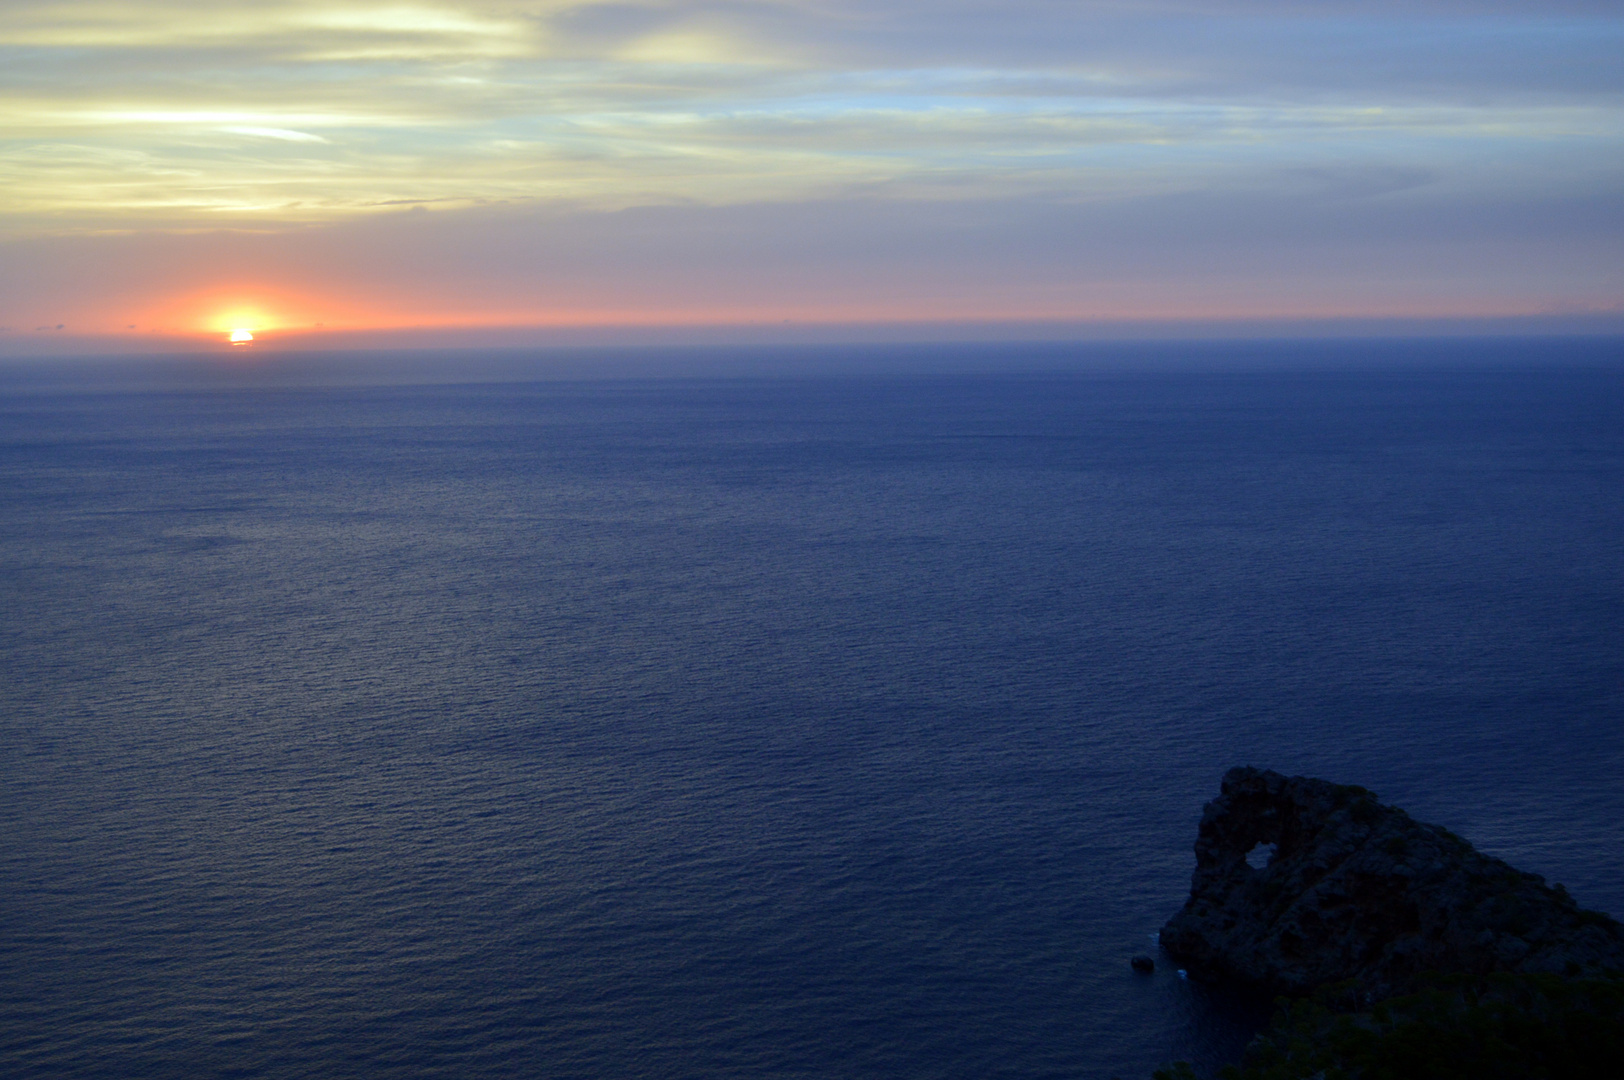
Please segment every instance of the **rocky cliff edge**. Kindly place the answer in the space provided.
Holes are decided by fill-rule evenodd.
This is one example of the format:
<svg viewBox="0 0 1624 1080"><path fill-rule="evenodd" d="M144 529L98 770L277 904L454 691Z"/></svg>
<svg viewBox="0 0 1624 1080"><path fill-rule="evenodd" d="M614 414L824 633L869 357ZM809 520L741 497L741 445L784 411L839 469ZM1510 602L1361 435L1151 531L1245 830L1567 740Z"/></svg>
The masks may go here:
<svg viewBox="0 0 1624 1080"><path fill-rule="evenodd" d="M1624 927L1604 914L1581 909L1565 890L1480 852L1446 829L1416 821L1362 788L1238 767L1224 776L1220 796L1205 806L1196 846L1197 866L1188 903L1161 931L1162 946L1197 977L1237 979L1279 992L1303 994L1319 986L1351 980L1370 1001L1408 990L1420 972L1548 972L1571 975L1624 972Z"/></svg>

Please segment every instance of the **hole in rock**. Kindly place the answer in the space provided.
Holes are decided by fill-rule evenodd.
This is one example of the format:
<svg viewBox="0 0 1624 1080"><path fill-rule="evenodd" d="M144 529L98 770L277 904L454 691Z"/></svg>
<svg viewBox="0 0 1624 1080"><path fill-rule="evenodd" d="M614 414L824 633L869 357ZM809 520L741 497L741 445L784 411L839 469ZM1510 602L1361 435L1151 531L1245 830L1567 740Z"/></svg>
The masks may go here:
<svg viewBox="0 0 1624 1080"><path fill-rule="evenodd" d="M1248 865L1254 869L1264 869L1277 851L1277 844L1259 842L1247 853L1246 858Z"/></svg>

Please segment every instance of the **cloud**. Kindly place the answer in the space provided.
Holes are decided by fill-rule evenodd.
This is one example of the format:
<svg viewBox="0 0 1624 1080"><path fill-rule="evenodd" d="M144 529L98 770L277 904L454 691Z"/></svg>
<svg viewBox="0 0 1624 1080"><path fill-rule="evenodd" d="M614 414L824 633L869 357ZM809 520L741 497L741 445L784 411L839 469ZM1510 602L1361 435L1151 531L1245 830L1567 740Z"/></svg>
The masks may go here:
<svg viewBox="0 0 1624 1080"><path fill-rule="evenodd" d="M250 5L161 2L33 2L13 0L0 24L0 44L44 48L99 49L173 49L178 46L201 50L257 46L273 57L317 59L354 56L377 58L417 58L520 55L530 52L530 22L481 13L476 5L448 3L368 2L362 0L316 3L267 0Z"/></svg>
<svg viewBox="0 0 1624 1080"><path fill-rule="evenodd" d="M1269 317L1522 314L1553 309L1609 310L1624 294L1617 253L1624 244L1624 187L1586 197L1465 198L1446 196L1421 177L1351 171L1344 175L1258 177L1227 192L1167 192L1082 203L1033 198L904 202L853 198L782 204L640 207L612 212L550 205L401 213L292 231L98 235L17 240L0 246L0 319L13 326L55 320L109 332L130 323L171 331L206 330L227 307L259 309L256 327L493 326L720 322Z"/></svg>
<svg viewBox="0 0 1624 1080"><path fill-rule="evenodd" d="M229 133L293 142L324 143L330 141L320 136L305 132L281 128L246 126L227 126L220 129Z"/></svg>
<svg viewBox="0 0 1624 1080"><path fill-rule="evenodd" d="M1333 304L1337 286L1357 305L1499 303L1512 296L1617 302L1614 193L1624 187L1624 11L1588 0L1134 0L682 0L270 0L257 4L11 0L0 12L0 236L13 325L36 325L55 309L43 290L103 289L109 320L149 325L159 280L186 296L202 290L209 257L263 288L270 267L353 300L354 318L378 318L387 293L410 298L392 310L481 319L539 311L722 310L731 288L739 311L805 303L843 310L959 309L980 295L990 310L1236 305ZM108 272L53 277L83 242ZM1587 231L1551 207L1584 207L1602 217ZM189 252L172 276L144 273L182 247ZM1554 235L1577 252L1568 266L1552 258Z"/></svg>
<svg viewBox="0 0 1624 1080"><path fill-rule="evenodd" d="M718 204L886 194L896 198L986 197L1064 191L1085 199L1131 190L1221 186L1261 165L1313 171L1353 162L1377 168L1468 175L1486 158L1513 160L1566 186L1612 178L1624 129L1624 109L1614 95L1534 92L1487 102L1460 95L1393 97L1390 91L1288 95L1258 89L1172 93L1172 65L1026 66L835 68L784 62L722 62L732 39L666 34L659 19L620 19L627 44L615 60L484 61L474 66L414 62L261 64L207 77L166 53L148 69L61 79L23 63L1 78L0 211L17 228L191 227L226 219L259 226L327 220L407 203L583 202L606 208L684 202Z"/></svg>

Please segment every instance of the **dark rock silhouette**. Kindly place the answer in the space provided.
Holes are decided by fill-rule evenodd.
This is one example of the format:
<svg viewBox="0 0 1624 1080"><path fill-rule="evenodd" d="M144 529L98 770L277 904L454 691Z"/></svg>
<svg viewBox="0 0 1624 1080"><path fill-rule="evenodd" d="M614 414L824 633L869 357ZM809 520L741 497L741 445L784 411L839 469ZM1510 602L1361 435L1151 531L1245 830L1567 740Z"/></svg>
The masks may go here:
<svg viewBox="0 0 1624 1080"><path fill-rule="evenodd" d="M1197 864L1187 905L1161 930L1162 946L1197 978L1233 978L1285 993L1305 993L1319 986L1351 980L1368 1001L1405 991L1422 971L1482 974L1503 971L1574 975L1624 971L1624 927L1606 915L1580 909L1564 889L1477 851L1447 829L1417 822L1402 810L1382 805L1364 788L1238 767L1223 778L1221 796L1205 806L1196 846Z"/></svg>

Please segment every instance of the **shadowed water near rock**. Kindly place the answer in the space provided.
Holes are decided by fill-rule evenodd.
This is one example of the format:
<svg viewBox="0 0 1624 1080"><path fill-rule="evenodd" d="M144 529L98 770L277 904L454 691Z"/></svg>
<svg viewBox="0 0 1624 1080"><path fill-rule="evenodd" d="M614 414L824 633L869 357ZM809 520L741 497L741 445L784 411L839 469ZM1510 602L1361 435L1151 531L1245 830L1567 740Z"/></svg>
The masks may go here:
<svg viewBox="0 0 1624 1080"><path fill-rule="evenodd" d="M1421 972L1547 972L1572 976L1624 970L1624 926L1602 913L1581 909L1564 889L1482 853L1445 828L1418 822L1361 787L1238 767L1223 778L1221 795L1205 806L1196 845L1197 865L1188 902L1161 931L1162 946L1199 978L1235 978L1276 991L1301 994L1323 985L1351 980L1368 1001L1406 991Z"/></svg>

